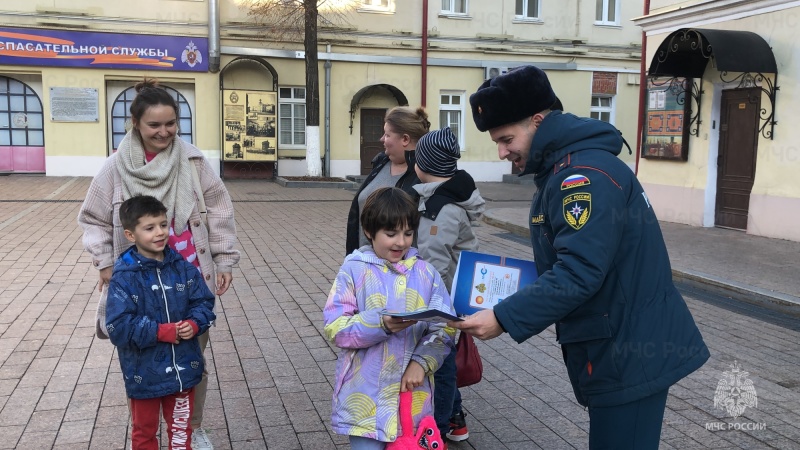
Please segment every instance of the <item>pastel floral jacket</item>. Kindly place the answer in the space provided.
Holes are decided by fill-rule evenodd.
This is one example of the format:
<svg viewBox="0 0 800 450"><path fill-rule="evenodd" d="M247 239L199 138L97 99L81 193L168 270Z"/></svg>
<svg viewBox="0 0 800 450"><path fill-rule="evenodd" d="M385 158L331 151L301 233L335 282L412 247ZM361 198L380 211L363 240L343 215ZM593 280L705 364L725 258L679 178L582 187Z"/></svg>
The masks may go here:
<svg viewBox="0 0 800 450"><path fill-rule="evenodd" d="M417 257L416 249L410 248L405 260L393 264L376 256L371 247L364 246L346 257L332 287L324 309L325 333L328 340L342 349L338 358L332 406L332 429L338 434L359 436L392 443L400 433L398 417L400 383L403 373L411 360L418 362L426 371L426 381L414 391L413 412L415 427L424 416L433 414L433 374L454 346L455 330L436 323L420 322L400 332L388 334L381 328L380 312L385 309L389 311L411 311L421 308L431 308L454 314L452 302L440 276L433 266Z"/></svg>

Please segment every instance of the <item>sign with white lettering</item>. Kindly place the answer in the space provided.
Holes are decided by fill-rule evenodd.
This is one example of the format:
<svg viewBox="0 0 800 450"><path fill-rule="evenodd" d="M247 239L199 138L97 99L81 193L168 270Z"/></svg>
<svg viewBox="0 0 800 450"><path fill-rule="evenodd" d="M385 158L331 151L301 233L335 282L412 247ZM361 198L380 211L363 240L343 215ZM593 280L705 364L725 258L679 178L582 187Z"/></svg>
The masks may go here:
<svg viewBox="0 0 800 450"><path fill-rule="evenodd" d="M98 122L99 118L98 101L98 90L93 88L50 87L50 98L51 120L55 122Z"/></svg>
<svg viewBox="0 0 800 450"><path fill-rule="evenodd" d="M164 36L137 34L104 33L40 29L6 28L0 26L0 65L22 65L99 68L158 70L206 72L208 68L208 39L200 37Z"/></svg>

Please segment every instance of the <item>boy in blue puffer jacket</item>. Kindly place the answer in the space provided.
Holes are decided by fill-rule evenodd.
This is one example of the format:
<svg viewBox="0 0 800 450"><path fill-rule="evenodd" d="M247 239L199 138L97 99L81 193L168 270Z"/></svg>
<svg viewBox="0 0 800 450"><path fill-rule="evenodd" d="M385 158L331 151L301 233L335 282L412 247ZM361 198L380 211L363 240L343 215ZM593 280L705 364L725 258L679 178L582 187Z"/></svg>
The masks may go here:
<svg viewBox="0 0 800 450"><path fill-rule="evenodd" d="M133 196L120 206L120 219L126 238L134 244L116 260L108 290L106 326L110 340L117 348L132 417L132 449L158 449L159 409L163 410L168 432L169 448L191 448L192 429L190 423L194 400L194 386L200 382L204 367L203 356L196 336L205 332L216 317L213 312L215 298L208 288L197 268L168 247L169 229L167 210L161 202L150 196Z"/></svg>

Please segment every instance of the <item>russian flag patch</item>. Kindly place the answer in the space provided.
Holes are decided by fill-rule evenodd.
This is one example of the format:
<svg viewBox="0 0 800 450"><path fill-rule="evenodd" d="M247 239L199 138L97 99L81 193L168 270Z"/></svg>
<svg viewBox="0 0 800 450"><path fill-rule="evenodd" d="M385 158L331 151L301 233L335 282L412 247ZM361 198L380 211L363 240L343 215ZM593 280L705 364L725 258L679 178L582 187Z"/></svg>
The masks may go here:
<svg viewBox="0 0 800 450"><path fill-rule="evenodd" d="M577 187L588 185L590 184L590 180L583 175L577 174L568 177L562 182L561 186L561 190L565 190Z"/></svg>

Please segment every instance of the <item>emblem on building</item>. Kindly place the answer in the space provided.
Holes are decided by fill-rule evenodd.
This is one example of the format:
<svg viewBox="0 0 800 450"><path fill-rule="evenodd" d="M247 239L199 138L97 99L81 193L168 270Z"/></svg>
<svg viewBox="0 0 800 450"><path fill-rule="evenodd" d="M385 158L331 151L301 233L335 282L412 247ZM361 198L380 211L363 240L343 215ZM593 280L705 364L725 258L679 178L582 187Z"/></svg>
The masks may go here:
<svg viewBox="0 0 800 450"><path fill-rule="evenodd" d="M183 51L181 57L181 61L187 64L188 66L193 68L197 63L202 63L202 56L195 44L191 40Z"/></svg>
<svg viewBox="0 0 800 450"><path fill-rule="evenodd" d="M714 397L714 408L725 409L730 416L735 418L741 416L745 411L747 407L757 407L757 395L752 380L748 379L749 373L742 370L736 360L729 371L724 371L722 377L718 383Z"/></svg>
<svg viewBox="0 0 800 450"><path fill-rule="evenodd" d="M20 112L13 115L13 123L15 128L27 128L28 126L28 118L27 114Z"/></svg>
<svg viewBox="0 0 800 450"><path fill-rule="evenodd" d="M232 103L238 103L239 99L239 98L238 94L235 91L230 94L229 98Z"/></svg>

